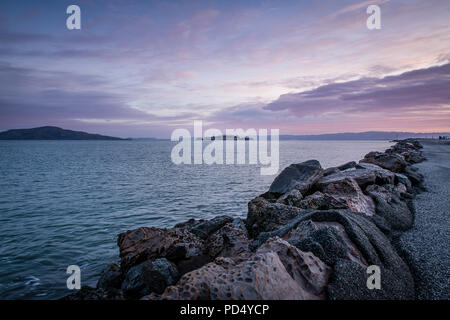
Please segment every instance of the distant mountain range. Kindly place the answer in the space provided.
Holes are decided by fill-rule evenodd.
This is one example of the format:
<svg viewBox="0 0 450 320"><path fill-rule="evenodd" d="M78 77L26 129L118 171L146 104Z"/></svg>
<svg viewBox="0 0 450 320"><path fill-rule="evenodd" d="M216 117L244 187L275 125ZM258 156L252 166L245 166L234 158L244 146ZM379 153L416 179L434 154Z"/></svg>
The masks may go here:
<svg viewBox="0 0 450 320"><path fill-rule="evenodd" d="M450 133L424 133L402 132L391 132L373 131L368 132L352 133L319 134L321 135L280 135L280 140L392 140L396 139L419 138L436 138L441 135L450 135Z"/></svg>
<svg viewBox="0 0 450 320"><path fill-rule="evenodd" d="M120 138L88 133L79 131L66 130L58 127L50 126L46 126L42 127L27 129L16 129L5 131L0 133L0 140L126 140Z"/></svg>
<svg viewBox="0 0 450 320"><path fill-rule="evenodd" d="M68 130L52 126L41 127L28 129L16 129L0 132L0 140L134 140L143 141L170 140L168 139L146 138L133 138L125 139L97 134L92 134L84 132ZM436 132L438 133L424 133L402 132L393 132L371 131L370 132L350 133L321 134L317 135L280 135L280 140L366 140L390 140L412 138L436 138L439 136L450 136L450 133Z"/></svg>

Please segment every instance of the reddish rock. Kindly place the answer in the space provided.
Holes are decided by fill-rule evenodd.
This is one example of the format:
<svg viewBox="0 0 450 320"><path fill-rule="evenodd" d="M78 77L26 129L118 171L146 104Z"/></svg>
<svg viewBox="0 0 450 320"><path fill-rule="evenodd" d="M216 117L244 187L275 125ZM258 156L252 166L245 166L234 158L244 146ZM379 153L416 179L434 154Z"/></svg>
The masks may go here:
<svg viewBox="0 0 450 320"><path fill-rule="evenodd" d="M277 300L290 299L296 300L313 299L324 299L325 288L329 277L330 269L319 259L312 254L303 252L279 238L274 238L256 252L248 257L226 258L219 258L199 269L184 275L175 286L168 287L161 297L163 299L179 299L198 300L203 299L226 300L269 300L273 299Z"/></svg>
<svg viewBox="0 0 450 320"><path fill-rule="evenodd" d="M329 176L319 181L318 186L322 190L323 194L315 194L311 196L316 203L320 203L319 209L332 209L347 208L354 212L361 212L368 216L374 215L375 211L374 203L369 197L365 196L356 181L352 178L339 176L340 177L335 177ZM307 197L304 201L313 202Z"/></svg>
<svg viewBox="0 0 450 320"><path fill-rule="evenodd" d="M318 210L337 209L343 209L348 208L345 199L339 198L329 194L325 194L319 191L318 191L313 194L308 196L304 199L294 204L298 207L305 210L310 209Z"/></svg>
<svg viewBox="0 0 450 320"><path fill-rule="evenodd" d="M299 204L303 198L303 196L300 191L296 190L289 191L291 192L286 193L277 199L277 202L283 204L290 206L294 206L298 207Z"/></svg>
<svg viewBox="0 0 450 320"><path fill-rule="evenodd" d="M204 247L204 242L194 235L186 230L177 228L173 229L163 229L152 227L142 227L137 229L128 231L118 235L118 244L120 252L121 264L122 271L128 271L129 268L139 263L152 258L156 258L165 257L172 261L176 261L192 257L201 255Z"/></svg>
<svg viewBox="0 0 450 320"><path fill-rule="evenodd" d="M242 253L249 251L248 235L244 224L239 220L232 223L228 223L209 237L206 246L208 249L208 254L212 257L222 256L225 257L236 256Z"/></svg>
<svg viewBox="0 0 450 320"><path fill-rule="evenodd" d="M393 172L402 172L405 168L407 164L404 158L400 155L396 153L388 153L374 152L370 152L359 162L371 163Z"/></svg>
<svg viewBox="0 0 450 320"><path fill-rule="evenodd" d="M320 259L310 252L304 252L300 250L279 238L272 238L257 250L258 252L271 251L276 252L287 271L291 276L308 294L310 299L325 298L324 294L325 288L327 284L331 269L323 263Z"/></svg>

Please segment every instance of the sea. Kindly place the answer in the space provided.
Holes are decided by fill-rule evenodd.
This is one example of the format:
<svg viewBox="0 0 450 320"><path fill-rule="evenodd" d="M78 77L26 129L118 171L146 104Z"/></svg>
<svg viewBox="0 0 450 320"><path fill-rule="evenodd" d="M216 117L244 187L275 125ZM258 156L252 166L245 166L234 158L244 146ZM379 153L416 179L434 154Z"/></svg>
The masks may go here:
<svg viewBox="0 0 450 320"><path fill-rule="evenodd" d="M221 215L246 218L248 201L267 190L276 175L261 175L260 165L241 164L229 165L184 164L176 165L171 161L171 152L176 142L131 140L127 141L0 141L0 299L57 299L74 292L67 288L66 281L69 276L66 272L69 265L78 265L81 270L81 285L95 286L101 270L110 263L119 260L117 237L119 233L142 226L171 227L190 218L206 219ZM362 159L369 151L383 151L394 143L387 141L280 141L279 152L279 172L288 165L316 158L326 168Z"/></svg>

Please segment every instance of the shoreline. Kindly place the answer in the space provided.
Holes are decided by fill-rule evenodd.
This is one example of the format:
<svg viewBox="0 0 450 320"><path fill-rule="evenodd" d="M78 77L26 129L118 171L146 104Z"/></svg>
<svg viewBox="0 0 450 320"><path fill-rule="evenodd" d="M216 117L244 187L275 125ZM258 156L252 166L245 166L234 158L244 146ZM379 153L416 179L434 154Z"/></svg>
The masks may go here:
<svg viewBox="0 0 450 320"><path fill-rule="evenodd" d="M111 264L102 272L96 288L86 287L63 298L69 300L141 299L145 300L176 299L194 300L199 299L300 299L415 299L415 293L413 276L410 269L394 247L395 238L413 226L412 200L422 189L423 177L413 165L424 161L418 140L407 139L399 142L384 152L370 152L359 163L350 162L338 167L323 169L318 161L312 160L289 166L278 175L267 192L250 201L247 219L219 216L209 220L191 219L172 228L142 227L119 234L120 262ZM368 289L366 269L371 265L379 266L382 275L380 291Z"/></svg>

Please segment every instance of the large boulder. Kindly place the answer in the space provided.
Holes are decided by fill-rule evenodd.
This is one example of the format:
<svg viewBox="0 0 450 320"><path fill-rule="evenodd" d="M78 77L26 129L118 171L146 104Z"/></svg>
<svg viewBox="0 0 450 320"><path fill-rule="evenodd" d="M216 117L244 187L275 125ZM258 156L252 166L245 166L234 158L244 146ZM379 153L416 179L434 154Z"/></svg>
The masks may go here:
<svg viewBox="0 0 450 320"><path fill-rule="evenodd" d="M183 276L176 286L168 287L161 298L166 299L184 299L191 300L202 299L225 300L284 300L325 299L324 294L330 271L325 264L312 254L301 251L281 239L276 238L271 240L249 257L243 258L238 257L234 259L226 258L219 258L214 262Z"/></svg>
<svg viewBox="0 0 450 320"><path fill-rule="evenodd" d="M347 178L351 178L355 180L358 184L363 189L367 186L375 183L380 184L394 183L395 176L392 172L375 165L367 163L359 163L355 168L351 168L332 174L322 177L317 183L318 188L320 189L324 186L332 182L342 181Z"/></svg>
<svg viewBox="0 0 450 320"><path fill-rule="evenodd" d="M165 257L170 260L175 262L181 260L203 255L204 241L199 238L185 229L176 228L172 229L164 229L152 227L142 227L137 229L132 230L119 234L118 239L118 244L120 252L121 263L121 267L124 273L131 267L149 259Z"/></svg>
<svg viewBox="0 0 450 320"><path fill-rule="evenodd" d="M149 294L152 292L159 294L163 293L166 287L175 283L178 279L178 272L176 266L165 258L159 258L161 259L149 260L133 267L128 271L122 284L122 290L128 295L134 297L141 297Z"/></svg>
<svg viewBox="0 0 450 320"><path fill-rule="evenodd" d="M248 215L245 224L250 237L253 238L257 236L261 232L265 232L275 230L304 211L301 209L279 203L272 203L262 197L258 197L248 202Z"/></svg>
<svg viewBox="0 0 450 320"><path fill-rule="evenodd" d="M377 165L370 163L369 163L362 162L358 164L358 169L361 169L370 171L374 173L375 175L375 183L380 185L387 184L393 184L395 180L395 173L389 170L383 168Z"/></svg>
<svg viewBox="0 0 450 320"><path fill-rule="evenodd" d="M319 209L323 210L330 209L343 209L348 208L346 200L326 193L325 194L317 190L316 192L306 197L300 201L290 204L301 209L307 210L308 209L315 209L313 210Z"/></svg>
<svg viewBox="0 0 450 320"><path fill-rule="evenodd" d="M287 233L283 238L303 251L308 251L313 253L324 262L330 266L334 265L339 258L348 259L367 267L367 263L355 244L353 243L342 225L336 222L330 222L326 221L322 222L315 222L311 220L307 220L301 222L298 226Z"/></svg>
<svg viewBox="0 0 450 320"><path fill-rule="evenodd" d="M382 216L390 225L392 229L399 230L406 230L411 228L413 223L413 215L408 207L407 203L401 199L400 199L398 195L394 193L389 191L385 188L381 186L375 185L371 185L366 189L366 193L375 201L376 207L376 214ZM391 185L387 185L387 187Z"/></svg>
<svg viewBox="0 0 450 320"><path fill-rule="evenodd" d="M363 160L360 161L360 163L371 163L393 172L402 172L407 165L407 163L404 158L400 155L396 153L387 153L375 152L371 152L366 154Z"/></svg>
<svg viewBox="0 0 450 320"><path fill-rule="evenodd" d="M303 194L306 194L313 185L321 178L323 174L323 170L320 164L317 160L310 160L305 162L297 164L292 164L283 170L275 179L269 188L269 192L280 194L283 194L294 189L299 191Z"/></svg>
<svg viewBox="0 0 450 320"><path fill-rule="evenodd" d="M341 241L335 232L329 228L316 235L310 241L308 236L297 244L303 252L306 248L318 257L322 255L323 259L333 265L333 276L327 287L329 298L334 299L354 299L353 293L356 285L362 288L358 291L361 299L381 298L394 299L414 299L414 282L408 267L396 252L386 235L366 216L346 210L314 210L305 213L295 218L284 226L277 230L260 234L255 242L262 244L273 236L284 237L292 230L305 221L310 220L314 222L338 223L343 227L349 240L358 251L365 263L358 262L346 255L345 241ZM352 279L352 273L341 272L345 268L340 268L339 260L345 260L347 265L354 266L359 270L365 270L364 264L371 265L376 265L380 267L383 279L383 290L365 290L367 277L358 280ZM337 259L333 257L337 253Z"/></svg>
<svg viewBox="0 0 450 320"><path fill-rule="evenodd" d="M318 184L325 197L327 197L330 204L328 207L324 206L320 209L333 209L346 207L354 212L360 212L370 216L375 213L375 207L373 201L363 193L357 182L352 178L346 177L342 179L330 179L326 181L321 180Z"/></svg>

